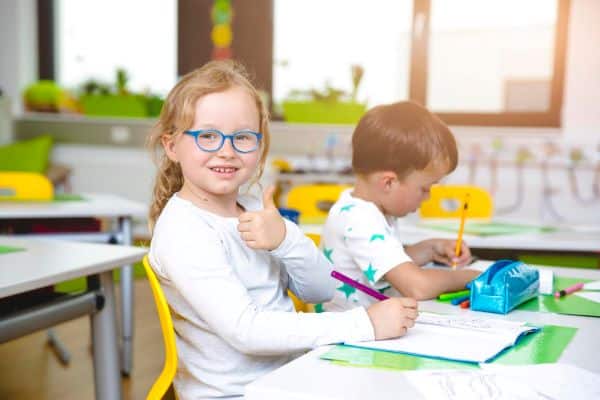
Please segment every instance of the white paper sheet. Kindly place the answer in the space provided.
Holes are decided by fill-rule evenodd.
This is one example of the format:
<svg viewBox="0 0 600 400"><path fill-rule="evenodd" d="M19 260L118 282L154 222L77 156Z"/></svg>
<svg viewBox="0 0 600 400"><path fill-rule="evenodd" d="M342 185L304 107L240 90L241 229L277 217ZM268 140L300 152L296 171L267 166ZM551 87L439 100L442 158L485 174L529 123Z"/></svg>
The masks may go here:
<svg viewBox="0 0 600 400"><path fill-rule="evenodd" d="M487 364L480 370L409 371L401 374L420 392L425 399L472 400L517 400L521 399L536 400L553 400L574 399L591 400L600 398L600 376L583 369L567 364L556 363L521 366L498 366L491 364Z"/></svg>
<svg viewBox="0 0 600 400"><path fill-rule="evenodd" d="M595 292L597 291L591 292L582 291L578 291L574 293L573 294L581 297L595 302L600 303L600 292Z"/></svg>
<svg viewBox="0 0 600 400"><path fill-rule="evenodd" d="M592 282L589 282L584 284L584 290L600 290L600 281L596 281Z"/></svg>

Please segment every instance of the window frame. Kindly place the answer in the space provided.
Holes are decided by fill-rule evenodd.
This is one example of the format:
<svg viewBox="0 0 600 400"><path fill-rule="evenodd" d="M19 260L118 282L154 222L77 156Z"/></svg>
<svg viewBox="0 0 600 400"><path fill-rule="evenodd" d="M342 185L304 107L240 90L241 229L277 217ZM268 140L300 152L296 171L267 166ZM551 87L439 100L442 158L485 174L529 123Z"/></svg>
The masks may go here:
<svg viewBox="0 0 600 400"><path fill-rule="evenodd" d="M561 127L561 119L563 101L568 27L568 16L570 8L570 0L557 0L557 20L555 32L553 66L550 105L548 110L540 112L522 112L470 113L438 112L432 109L443 121L450 125L481 126L519 126L542 127ZM414 0L413 29L413 48L411 54L410 99L424 105L427 105L427 86L428 52L431 4L431 0ZM415 26L419 18L423 18L423 22L418 22L424 26L420 32Z"/></svg>

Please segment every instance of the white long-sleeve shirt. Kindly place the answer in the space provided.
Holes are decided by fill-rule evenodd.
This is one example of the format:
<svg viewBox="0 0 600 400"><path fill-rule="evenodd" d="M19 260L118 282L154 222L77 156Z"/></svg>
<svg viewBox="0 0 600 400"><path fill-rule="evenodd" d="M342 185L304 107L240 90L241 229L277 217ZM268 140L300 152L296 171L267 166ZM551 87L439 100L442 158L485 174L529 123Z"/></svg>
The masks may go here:
<svg viewBox="0 0 600 400"><path fill-rule="evenodd" d="M236 398L243 395L245 385L287 362L300 352L320 345L355 340L374 340L373 328L364 307L342 313L296 313L285 289L289 288L304 301L314 303L326 301L332 298L336 284L330 276L331 267L328 261L294 223L286 221L286 236L278 248L272 251L254 250L246 246L237 230L238 218L225 218L201 209L176 194L167 202L155 226L150 251L150 262L158 277L170 307L176 333L179 362L174 385L180 399ZM248 211L262 210L262 204L257 199L247 196L240 196L238 202Z"/></svg>

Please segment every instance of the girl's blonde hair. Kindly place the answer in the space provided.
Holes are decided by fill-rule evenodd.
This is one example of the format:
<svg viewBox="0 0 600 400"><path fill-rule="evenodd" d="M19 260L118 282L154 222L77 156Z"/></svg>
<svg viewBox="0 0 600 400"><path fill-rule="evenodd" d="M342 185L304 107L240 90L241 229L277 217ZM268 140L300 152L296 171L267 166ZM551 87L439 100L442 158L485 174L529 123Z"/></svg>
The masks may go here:
<svg viewBox="0 0 600 400"><path fill-rule="evenodd" d="M254 99L259 115L260 131L263 136L261 142L259 163L257 173L251 182L256 182L263 173L266 157L270 145L269 118L268 111L257 90L252 84L244 67L235 61L212 61L182 77L167 96L158 121L152 130L148 140L148 147L152 150L154 160L158 167L158 171L154 185L152 202L149 213L149 225L152 232L157 219L170 197L176 192L180 190L183 184L183 176L179 164L170 160L163 151L161 139L166 136L174 138L193 126L195 115L195 107L198 99L207 94L224 91L233 87L240 87L246 89Z"/></svg>

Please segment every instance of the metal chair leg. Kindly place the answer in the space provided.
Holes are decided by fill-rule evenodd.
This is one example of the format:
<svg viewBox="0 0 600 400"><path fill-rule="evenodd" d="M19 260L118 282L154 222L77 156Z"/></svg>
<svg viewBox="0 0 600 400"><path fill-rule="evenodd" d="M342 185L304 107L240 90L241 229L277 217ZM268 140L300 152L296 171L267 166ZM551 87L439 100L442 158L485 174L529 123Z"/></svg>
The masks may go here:
<svg viewBox="0 0 600 400"><path fill-rule="evenodd" d="M65 366L69 364L71 356L69 352L62 342L60 342L53 329L47 329L47 340L48 344L54 351L60 362Z"/></svg>

